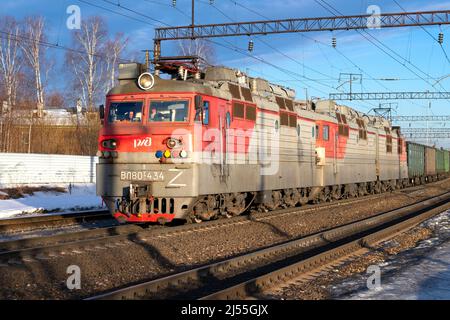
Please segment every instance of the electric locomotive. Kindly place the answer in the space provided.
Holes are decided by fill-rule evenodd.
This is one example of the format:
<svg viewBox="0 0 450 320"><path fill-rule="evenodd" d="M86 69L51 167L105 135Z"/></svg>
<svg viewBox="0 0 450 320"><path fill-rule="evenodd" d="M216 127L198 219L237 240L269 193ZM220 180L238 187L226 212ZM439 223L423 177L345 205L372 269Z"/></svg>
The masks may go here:
<svg viewBox="0 0 450 320"><path fill-rule="evenodd" d="M169 62L164 65L170 74L166 78L150 74L138 63L119 65L119 84L108 92L105 106L99 107L103 125L100 133L97 172L97 194L101 195L113 215L121 222L153 222L164 223L177 219L197 222L242 214L251 206L259 210L269 210L387 191L409 185L405 142L399 130L382 117L369 116L329 100L304 101L295 99L295 91L259 78L253 78L238 70L224 67L208 67L204 72L188 64Z"/></svg>

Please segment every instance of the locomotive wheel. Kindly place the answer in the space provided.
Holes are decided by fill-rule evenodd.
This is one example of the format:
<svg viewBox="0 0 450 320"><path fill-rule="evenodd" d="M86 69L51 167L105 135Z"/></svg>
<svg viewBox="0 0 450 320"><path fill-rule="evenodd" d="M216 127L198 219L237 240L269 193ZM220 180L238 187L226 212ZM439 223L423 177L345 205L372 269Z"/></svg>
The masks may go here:
<svg viewBox="0 0 450 320"><path fill-rule="evenodd" d="M223 197L223 204L222 208L224 209L225 215L225 216L230 217L239 215L243 213L246 207L245 202L246 197L246 193L234 193L232 194L225 194Z"/></svg>
<svg viewBox="0 0 450 320"><path fill-rule="evenodd" d="M282 202L282 196L280 191L271 191L267 196L269 199L263 202L260 206L261 209L266 210L274 210L280 206Z"/></svg>
<svg viewBox="0 0 450 320"><path fill-rule="evenodd" d="M322 198L324 198L324 202L326 202L331 201L332 197L331 199L331 188L329 187L325 187L322 192L324 197Z"/></svg>
<svg viewBox="0 0 450 320"><path fill-rule="evenodd" d="M301 196L300 192L296 189L288 189L284 192L284 196L283 199L287 207L295 207L296 205L300 200Z"/></svg>
<svg viewBox="0 0 450 320"><path fill-rule="evenodd" d="M307 194L307 190L305 188L301 188L299 191L301 196L299 200L299 204L302 206L307 204L309 202L309 198Z"/></svg>
<svg viewBox="0 0 450 320"><path fill-rule="evenodd" d="M217 199L215 195L209 195L205 196L198 201L193 208L193 212L190 219L192 222L199 223L203 221L206 221L217 218L218 210L217 211L218 203Z"/></svg>
<svg viewBox="0 0 450 320"><path fill-rule="evenodd" d="M341 198L342 194L341 193L341 187L338 185L336 185L332 187L331 196L331 197L333 200L337 200Z"/></svg>
<svg viewBox="0 0 450 320"><path fill-rule="evenodd" d="M360 183L362 184L358 184L358 196L364 196L367 192L367 187L366 183Z"/></svg>

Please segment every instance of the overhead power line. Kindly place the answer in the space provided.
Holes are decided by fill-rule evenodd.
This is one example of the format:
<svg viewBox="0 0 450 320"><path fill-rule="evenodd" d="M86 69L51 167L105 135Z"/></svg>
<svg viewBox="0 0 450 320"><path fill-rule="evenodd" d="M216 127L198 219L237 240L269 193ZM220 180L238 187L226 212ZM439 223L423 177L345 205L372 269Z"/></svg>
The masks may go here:
<svg viewBox="0 0 450 320"><path fill-rule="evenodd" d="M442 41L439 41L439 38L437 38L430 33L427 29L422 26L420 26L422 30L428 34L432 39L438 43L447 61L450 63L450 59L443 45ZM401 9L406 12L406 10L398 1L394 0L393 0L397 5Z"/></svg>
<svg viewBox="0 0 450 320"><path fill-rule="evenodd" d="M304 79L300 79L302 75L281 67L277 65L262 58L255 56L251 54L246 50L239 48L228 42L227 41L228 45L214 41L210 39L204 39L206 41L241 54L256 60L270 66L300 82L304 82ZM107 0L102 0L105 2L118 7L127 11L132 12L136 15L146 18L152 18L147 15L142 13L121 4L112 2ZM121 13L99 5L91 3L85 0L79 0L80 2L99 8L106 10L110 12L135 20L136 18L121 14ZM154 23L147 22L141 19L137 19L141 22L154 26ZM326 92L317 88L314 88L319 92L326 95ZM167 23L160 21L163 25L170 26ZM311 85L308 86L313 88Z"/></svg>
<svg viewBox="0 0 450 320"><path fill-rule="evenodd" d="M329 95L329 99L334 100L398 100L402 99L404 100L413 99L411 100L420 99L432 100L437 99L450 99L450 92L377 92L375 93L332 93Z"/></svg>

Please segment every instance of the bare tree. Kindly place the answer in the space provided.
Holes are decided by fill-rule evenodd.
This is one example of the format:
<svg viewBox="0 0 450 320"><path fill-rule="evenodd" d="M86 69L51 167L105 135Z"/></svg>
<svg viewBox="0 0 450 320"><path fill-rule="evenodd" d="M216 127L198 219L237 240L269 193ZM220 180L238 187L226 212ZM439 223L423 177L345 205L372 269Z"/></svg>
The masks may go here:
<svg viewBox="0 0 450 320"><path fill-rule="evenodd" d="M42 56L45 52L41 48L41 42L44 37L44 19L41 17L29 17L25 19L24 30L24 38L28 40L20 43L23 52L34 73L36 94L38 111L38 117L42 116L44 105L44 89L41 76L41 62Z"/></svg>
<svg viewBox="0 0 450 320"><path fill-rule="evenodd" d="M107 33L104 21L100 17L94 16L84 21L80 30L76 31L73 38L75 48L82 52L80 53L72 51L68 53L67 58L68 62L71 66L79 86L81 93L81 98L88 111L93 111L95 102L99 93L99 89L104 86L104 82L105 62L102 56L105 41Z"/></svg>
<svg viewBox="0 0 450 320"><path fill-rule="evenodd" d="M19 42L20 32L18 24L14 18L8 16L3 18L0 27L6 33L0 39L0 75L5 88L6 99L9 106L13 106L16 102L18 78L20 70L22 66L22 60L20 59Z"/></svg>
<svg viewBox="0 0 450 320"><path fill-rule="evenodd" d="M117 33L114 39L107 42L105 51L107 56L107 68L109 75L109 81L107 82L106 91L107 92L116 85L116 73L117 69L116 67L119 60L121 54L126 47L128 43L128 38L124 38L122 33Z"/></svg>
<svg viewBox="0 0 450 320"><path fill-rule="evenodd" d="M215 48L208 42L202 39L196 39L192 40L187 40L179 41L179 51L181 55L186 56L197 56L202 59L199 64L200 67L203 68L208 65L213 65L215 61L216 57Z"/></svg>

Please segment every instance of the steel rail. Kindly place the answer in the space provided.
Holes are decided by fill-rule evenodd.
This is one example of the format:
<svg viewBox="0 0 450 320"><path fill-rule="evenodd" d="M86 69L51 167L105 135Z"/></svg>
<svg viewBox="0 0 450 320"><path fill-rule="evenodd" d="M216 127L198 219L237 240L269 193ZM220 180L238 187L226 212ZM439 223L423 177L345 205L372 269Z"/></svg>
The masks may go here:
<svg viewBox="0 0 450 320"><path fill-rule="evenodd" d="M48 236L28 238L0 242L0 265L23 263L34 260L57 255L61 252L74 251L84 248L88 250L96 247L109 246L114 242L118 245L122 245L126 241L131 241L135 242L144 241L149 238L154 237L162 239L181 235L185 233L208 231L236 225L248 224L253 222L264 221L281 218L287 215L302 214L340 207L385 197L386 193L377 194L341 200L335 202L303 206L247 215L243 216L234 217L230 219L222 219L196 224L191 224L171 227L167 228L156 226L154 228L144 229L136 225L123 225L91 229ZM401 194L407 193L425 188L430 185L422 185L403 189L395 192Z"/></svg>
<svg viewBox="0 0 450 320"><path fill-rule="evenodd" d="M350 242L333 248L304 260L289 265L238 284L232 287L221 290L201 298L201 300L219 300L242 299L249 298L277 285L306 274L309 275L315 271L320 270L325 266L345 257L366 251L373 247L377 243L390 238L409 229L434 216L450 208L450 204L447 198L445 203L421 214L414 215L410 218L394 224L380 230L359 238Z"/></svg>
<svg viewBox="0 0 450 320"><path fill-rule="evenodd" d="M46 227L51 227L67 225L78 223L90 222L92 221L113 219L108 210L86 210L84 211L49 214L44 214L36 216L28 216L4 219L0 219L0 233L4 233L22 230L36 229Z"/></svg>
<svg viewBox="0 0 450 320"><path fill-rule="evenodd" d="M240 299L257 293L268 284L285 279L284 275L295 276L300 272L304 272L329 260L354 251L355 246L359 246L366 241L371 241L372 237L377 237L379 231L385 233L392 228L399 230L401 223L412 223L410 219L425 219L450 207L450 191L441 195L429 198L410 205L342 226L323 231L319 233L273 246L247 254L193 269L136 285L91 297L87 300L106 299L131 299L148 297L153 295L164 296L163 290L175 292L174 296L178 296L182 292L190 292L189 296L193 297L192 292L196 292L204 299ZM287 266L279 266L282 261L295 261ZM272 265L276 268L267 273L267 267ZM229 288L230 283L235 282L237 278L239 283ZM248 274L253 275L250 279L245 279ZM213 293L204 294L212 289ZM262 270L263 274L258 274L258 270Z"/></svg>

